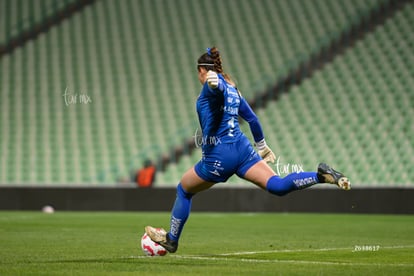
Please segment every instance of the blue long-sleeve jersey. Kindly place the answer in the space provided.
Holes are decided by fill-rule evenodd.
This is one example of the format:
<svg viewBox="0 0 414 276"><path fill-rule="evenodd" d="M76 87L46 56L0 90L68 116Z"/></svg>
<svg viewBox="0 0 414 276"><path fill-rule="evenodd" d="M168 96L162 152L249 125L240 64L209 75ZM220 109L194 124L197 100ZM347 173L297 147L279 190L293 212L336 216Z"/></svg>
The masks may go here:
<svg viewBox="0 0 414 276"><path fill-rule="evenodd" d="M250 107L246 100L240 94L235 87L226 82L223 76L219 73L219 84L217 88L213 89L208 86L207 82L204 84L197 102L197 110L200 124L202 129L203 137L202 141L203 146L210 145L215 145L219 143L231 143L237 141L243 133L240 130L238 118L239 115L249 123L255 142L264 139L263 131L257 117Z"/></svg>

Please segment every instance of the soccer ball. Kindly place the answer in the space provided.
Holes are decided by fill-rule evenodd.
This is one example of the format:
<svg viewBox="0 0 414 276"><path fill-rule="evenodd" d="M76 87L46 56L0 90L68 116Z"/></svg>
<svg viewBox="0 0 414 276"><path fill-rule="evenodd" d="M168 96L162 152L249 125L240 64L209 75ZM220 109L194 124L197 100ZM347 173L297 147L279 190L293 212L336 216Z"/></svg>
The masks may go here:
<svg viewBox="0 0 414 276"><path fill-rule="evenodd" d="M163 256L167 254L167 252L165 248L151 240L149 236L145 233L144 234L141 239L141 248L145 255L150 256Z"/></svg>
<svg viewBox="0 0 414 276"><path fill-rule="evenodd" d="M47 205L42 208L42 212L48 214L53 214L54 212L54 208L52 206L48 205Z"/></svg>

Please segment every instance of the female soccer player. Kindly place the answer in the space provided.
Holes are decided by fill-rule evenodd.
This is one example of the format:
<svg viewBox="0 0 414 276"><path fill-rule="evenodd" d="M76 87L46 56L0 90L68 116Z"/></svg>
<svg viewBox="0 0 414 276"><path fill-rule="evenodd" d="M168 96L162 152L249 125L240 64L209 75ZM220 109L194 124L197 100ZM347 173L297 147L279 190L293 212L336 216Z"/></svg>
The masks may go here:
<svg viewBox="0 0 414 276"><path fill-rule="evenodd" d="M350 181L341 173L336 171L323 163L319 164L317 172L310 172L292 173L283 178L279 177L266 162L275 162L275 156L271 149L266 144L261 125L256 115L247 102L241 95L231 78L223 71L221 57L217 48L208 49L198 60L198 79L203 86L196 105L203 136L202 142L202 159L193 167L185 173L177 187L177 193L170 220L170 229L168 233L163 229L156 228L149 226L145 227L145 232L154 242L158 243L171 253L176 252L180 236L187 219L190 213L192 197L197 193L207 189L220 182L224 182L234 174L253 183L263 189L275 195L282 196L292 191L304 189L319 183L328 183L335 184L345 190L350 190ZM246 136L240 131L238 116L248 122L257 148L257 153Z"/></svg>

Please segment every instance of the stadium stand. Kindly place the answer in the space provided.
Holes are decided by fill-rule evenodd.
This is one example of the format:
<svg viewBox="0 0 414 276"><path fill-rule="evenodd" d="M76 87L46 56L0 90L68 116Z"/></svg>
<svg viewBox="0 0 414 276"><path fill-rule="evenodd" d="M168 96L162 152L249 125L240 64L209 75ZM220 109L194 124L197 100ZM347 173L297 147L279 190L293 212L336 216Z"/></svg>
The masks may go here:
<svg viewBox="0 0 414 276"><path fill-rule="evenodd" d="M277 101L271 103L259 113L266 130L268 141L279 153L280 163L274 167L284 175L288 165L292 168L302 167L306 170L313 170L319 161L323 160L352 173L354 181L360 186L382 186L405 187L410 185L413 142L404 133L412 133L411 119L413 114L412 97L409 86L400 85L413 79L411 62L412 58L412 37L406 38L406 29L410 24L410 5L386 23L386 24L335 61L321 72L316 73L314 77L292 88L290 92ZM244 183L234 176L229 182L233 185ZM408 62L395 64L395 60L401 60L401 56ZM186 165L190 166L200 157L196 156ZM377 84L378 80L384 80L381 86ZM328 112L327 106L334 110ZM383 100L378 101L377 97Z"/></svg>
<svg viewBox="0 0 414 276"><path fill-rule="evenodd" d="M88 6L9 54L2 56L0 63L1 107L0 120L1 138L0 181L1 185L87 185L112 186L119 182L127 182L129 174L140 166L143 159L178 159L175 147L187 144L198 128L194 105L199 88L195 71L195 60L206 47L216 45L223 51L225 69L235 76L245 98L253 99L346 30L388 1L337 1L262 1L260 5L251 1L211 1L210 5L221 7L210 10L204 1L177 0L113 1L102 0ZM281 156L283 162L301 162L306 169L314 169L315 160L324 159L346 170L355 170L357 182L364 185L377 184L407 185L414 174L406 166L412 162L412 127L407 122L412 114L412 97L406 89L412 82L412 38L407 38L412 22L412 8L410 3L392 21L392 26L380 31L368 45L376 55L359 45L295 88L275 102L271 101L265 109L258 110L270 143ZM157 186L174 185L185 170L198 160L201 151L196 150L190 155L185 155L157 175ZM327 106L336 104L337 97L347 104L326 114L319 99L322 94ZM390 69L394 75L380 88L377 79ZM358 93L370 86L382 97L377 101L370 95ZM381 133L369 126L383 123L381 117L391 118ZM345 131L330 123L347 120ZM382 152L378 147L390 147L390 154L378 159ZM322 130L316 118L322 118L330 127ZM14 24L12 17L1 17L7 27ZM376 46L377 39L386 39L394 38L383 46ZM382 167L385 177L379 182L375 176ZM403 131L392 128L394 120L400 121ZM4 1L2 12L16 9ZM392 47L401 40L408 50ZM1 43L11 36L1 31ZM395 90L397 97L387 96L388 89ZM378 117L376 107L382 107L385 113ZM378 106L360 106L365 100ZM319 108L302 108L312 102ZM376 139L379 133L384 140L365 144ZM23 15L29 17L30 8L25 7ZM397 54L400 58L398 65L391 57ZM397 167L395 160L400 152L402 157ZM359 151L347 154L354 145ZM392 62L393 66L382 67L384 62ZM396 104L406 104L403 112ZM403 75L401 83L394 80ZM241 183L236 178L230 183Z"/></svg>
<svg viewBox="0 0 414 276"><path fill-rule="evenodd" d="M21 0L14 1L4 0L0 2L0 7L3 12L2 16L0 19L0 57L11 52L16 48L24 44L28 41L34 39L40 34L47 31L53 26L58 24L63 20L69 17L74 13L93 3L96 0L63 0L59 1L47 0L19 1Z"/></svg>
<svg viewBox="0 0 414 276"><path fill-rule="evenodd" d="M14 1L1 1L0 3L2 12L2 16L0 19L0 44L4 44L24 31L41 22L61 9L75 0L65 0L61 1L47 0L34 0L30 1L20 0Z"/></svg>

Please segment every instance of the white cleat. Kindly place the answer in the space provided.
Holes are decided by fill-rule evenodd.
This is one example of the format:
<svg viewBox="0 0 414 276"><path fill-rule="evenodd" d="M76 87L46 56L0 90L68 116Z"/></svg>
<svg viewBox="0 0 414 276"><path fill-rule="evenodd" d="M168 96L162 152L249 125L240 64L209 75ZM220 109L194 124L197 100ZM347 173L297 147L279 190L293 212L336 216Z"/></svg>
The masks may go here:
<svg viewBox="0 0 414 276"><path fill-rule="evenodd" d="M146 234L151 238L151 240L159 244L165 248L168 252L172 253L176 252L176 251L178 247L178 243L169 239L169 238L166 231L162 228L155 228L151 226L146 226L145 229Z"/></svg>

